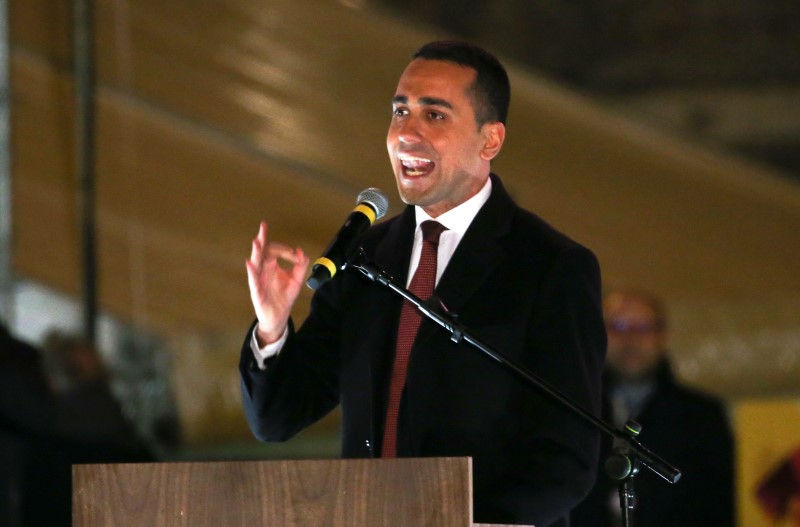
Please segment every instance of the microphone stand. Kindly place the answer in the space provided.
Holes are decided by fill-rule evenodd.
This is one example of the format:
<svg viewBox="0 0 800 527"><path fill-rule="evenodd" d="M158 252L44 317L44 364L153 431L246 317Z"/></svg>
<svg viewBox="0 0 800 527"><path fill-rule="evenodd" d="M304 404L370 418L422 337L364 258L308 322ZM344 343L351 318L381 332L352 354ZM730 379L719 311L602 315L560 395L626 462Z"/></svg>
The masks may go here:
<svg viewBox="0 0 800 527"><path fill-rule="evenodd" d="M613 437L618 445L606 461L605 468L608 476L617 481L623 522L623 527L632 527L630 513L635 507L634 478L644 466L670 484L676 483L681 478L681 472L647 448L638 441L637 437L641 431L641 426L633 420L627 422L623 430L618 430L577 404L548 383L511 359L498 352L475 336L470 330L457 321L457 315L449 312L444 304L432 297L431 301L425 302L399 284L387 273L377 265L367 260L361 248L354 259L344 265L360 272L371 281L387 287L413 305L424 315L450 333L452 342L456 343L465 342L482 352L508 369L555 402L594 427Z"/></svg>

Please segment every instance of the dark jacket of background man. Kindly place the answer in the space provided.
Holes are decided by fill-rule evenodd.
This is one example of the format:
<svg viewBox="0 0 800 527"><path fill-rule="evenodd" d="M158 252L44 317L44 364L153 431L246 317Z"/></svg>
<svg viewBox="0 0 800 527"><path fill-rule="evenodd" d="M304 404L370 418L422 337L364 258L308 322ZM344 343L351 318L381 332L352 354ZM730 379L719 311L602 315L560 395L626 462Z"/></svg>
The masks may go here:
<svg viewBox="0 0 800 527"><path fill-rule="evenodd" d="M634 525L645 527L732 527L734 523L734 441L724 406L719 399L677 382L671 371L666 345L667 330L665 316L660 302L649 294L633 291L614 291L605 296L604 311L608 329L609 345L603 392L604 417L619 427L630 417L642 425L641 442L682 471L682 478L673 486L643 467L634 480L634 488L637 496ZM617 485L606 476L602 465L612 448L611 439L603 439L597 483L587 499L572 514L572 525L583 527L610 527L620 525Z"/></svg>

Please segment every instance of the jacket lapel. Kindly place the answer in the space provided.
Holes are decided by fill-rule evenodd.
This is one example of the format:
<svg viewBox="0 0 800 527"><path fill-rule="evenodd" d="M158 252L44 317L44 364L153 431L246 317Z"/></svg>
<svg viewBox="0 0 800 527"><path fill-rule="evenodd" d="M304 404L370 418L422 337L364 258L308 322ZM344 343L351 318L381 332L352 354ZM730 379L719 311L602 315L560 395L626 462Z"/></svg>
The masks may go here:
<svg viewBox="0 0 800 527"><path fill-rule="evenodd" d="M492 194L476 216L460 243L440 280L435 293L449 311L457 313L492 275L500 262L507 257L501 241L509 229L516 206L496 176L492 175Z"/></svg>
<svg viewBox="0 0 800 527"><path fill-rule="evenodd" d="M406 281L416 225L414 207L407 206L403 212L390 226L387 235L380 241L375 250L374 261L390 275L394 280L403 285Z"/></svg>

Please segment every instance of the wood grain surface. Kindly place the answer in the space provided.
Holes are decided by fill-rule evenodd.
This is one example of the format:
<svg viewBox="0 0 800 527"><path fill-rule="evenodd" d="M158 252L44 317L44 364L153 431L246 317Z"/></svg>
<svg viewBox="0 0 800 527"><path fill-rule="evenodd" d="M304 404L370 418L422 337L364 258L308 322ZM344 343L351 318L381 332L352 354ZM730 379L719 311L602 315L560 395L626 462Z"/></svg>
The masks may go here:
<svg viewBox="0 0 800 527"><path fill-rule="evenodd" d="M467 527L471 525L471 464L469 458L430 458L424 459L370 460L325 460L89 465L75 466L73 472L73 527L167 527L180 526L203 527L236 526L325 527L392 526Z"/></svg>

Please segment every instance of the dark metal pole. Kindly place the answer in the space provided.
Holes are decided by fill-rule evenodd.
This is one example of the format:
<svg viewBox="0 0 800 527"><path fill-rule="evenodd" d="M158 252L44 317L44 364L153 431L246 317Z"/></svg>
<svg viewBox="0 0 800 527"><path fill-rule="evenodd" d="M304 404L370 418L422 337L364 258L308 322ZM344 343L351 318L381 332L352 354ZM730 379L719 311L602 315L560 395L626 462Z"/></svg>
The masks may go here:
<svg viewBox="0 0 800 527"><path fill-rule="evenodd" d="M93 344L96 340L98 266L97 266L95 202L95 92L93 0L74 0L74 68L76 97L76 130L78 189L78 199L81 216L81 226L83 247L83 323L85 338Z"/></svg>

